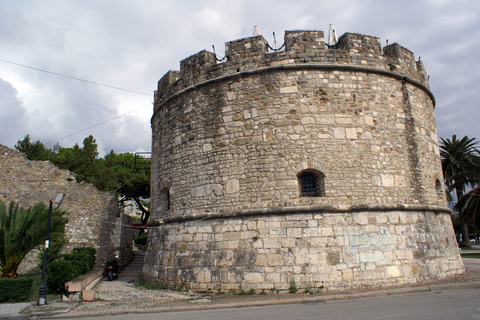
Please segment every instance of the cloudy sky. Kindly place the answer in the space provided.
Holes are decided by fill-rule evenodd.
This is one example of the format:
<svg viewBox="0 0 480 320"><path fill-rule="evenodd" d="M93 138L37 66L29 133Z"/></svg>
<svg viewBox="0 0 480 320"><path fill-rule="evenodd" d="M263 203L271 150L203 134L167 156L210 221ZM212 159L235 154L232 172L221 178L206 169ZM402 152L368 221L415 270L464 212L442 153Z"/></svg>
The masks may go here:
<svg viewBox="0 0 480 320"><path fill-rule="evenodd" d="M254 26L258 25L264 37L272 44L274 31L278 42L283 43L284 30L312 29L328 31L328 24L333 23L339 35L348 32L362 33L379 37L382 44L396 42L414 52L416 59L420 56L430 77L430 87L436 98L436 118L439 137L466 136L480 138L479 88L480 84L480 1L444 0L360 0L356 1L338 0L229 0L223 1L171 0L1 0L0 5L0 143L12 147L27 134L51 147L57 142L63 147L70 147L77 143L81 146L84 138L91 134L96 138L102 156L113 148L117 152L149 151L151 143L150 118L152 114L153 92L159 79L170 69L179 70L179 60L204 49L210 50L214 44L218 54L223 55L225 42L251 36Z"/></svg>

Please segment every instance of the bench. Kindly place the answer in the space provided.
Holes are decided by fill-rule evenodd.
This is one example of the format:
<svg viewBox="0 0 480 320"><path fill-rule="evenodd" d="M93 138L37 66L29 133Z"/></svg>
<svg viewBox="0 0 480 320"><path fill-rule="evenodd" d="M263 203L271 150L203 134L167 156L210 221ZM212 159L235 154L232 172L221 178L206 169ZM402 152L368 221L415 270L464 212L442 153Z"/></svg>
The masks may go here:
<svg viewBox="0 0 480 320"><path fill-rule="evenodd" d="M65 284L65 289L68 295L72 294L78 294L81 292L83 301L93 301L95 296L95 291L94 289L97 283L101 280L103 273L103 268L99 268L93 270L74 279L66 283Z"/></svg>

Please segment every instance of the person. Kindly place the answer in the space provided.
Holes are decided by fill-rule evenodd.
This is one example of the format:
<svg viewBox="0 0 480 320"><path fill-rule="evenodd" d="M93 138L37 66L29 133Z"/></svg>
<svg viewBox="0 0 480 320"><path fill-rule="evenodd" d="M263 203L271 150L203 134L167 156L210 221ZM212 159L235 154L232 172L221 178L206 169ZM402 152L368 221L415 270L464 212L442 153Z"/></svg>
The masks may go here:
<svg viewBox="0 0 480 320"><path fill-rule="evenodd" d="M475 233L475 244L479 244L479 240L478 233Z"/></svg>

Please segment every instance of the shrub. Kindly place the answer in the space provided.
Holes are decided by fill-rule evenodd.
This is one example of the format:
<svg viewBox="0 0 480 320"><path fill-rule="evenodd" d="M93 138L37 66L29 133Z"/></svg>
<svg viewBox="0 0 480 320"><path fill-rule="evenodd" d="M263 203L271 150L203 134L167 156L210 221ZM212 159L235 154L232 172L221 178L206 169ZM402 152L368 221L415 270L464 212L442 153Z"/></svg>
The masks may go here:
<svg viewBox="0 0 480 320"><path fill-rule="evenodd" d="M289 292L293 294L297 293L298 290L294 277L292 277L290 283Z"/></svg>
<svg viewBox="0 0 480 320"><path fill-rule="evenodd" d="M59 260L48 264L47 269L47 274L46 283L47 289L49 293L63 293L64 289L65 283L81 275L80 269L78 266L78 260Z"/></svg>
<svg viewBox="0 0 480 320"><path fill-rule="evenodd" d="M79 269L81 274L87 273L92 270L95 265L96 257L96 250L91 247L87 247L83 248L74 248L71 253L63 255L63 260L71 261L78 264Z"/></svg>
<svg viewBox="0 0 480 320"><path fill-rule="evenodd" d="M148 236L143 234L138 236L137 236L134 238L135 244L140 245L146 245Z"/></svg>
<svg viewBox="0 0 480 320"><path fill-rule="evenodd" d="M75 248L68 254L63 255L63 260L60 260L52 262L47 265L47 278L46 282L48 293L63 293L65 283L79 276L92 270L95 265L96 255L96 250L92 247L85 247L81 248Z"/></svg>
<svg viewBox="0 0 480 320"><path fill-rule="evenodd" d="M30 296L30 291L32 284L32 279L9 279L5 278L0 280L0 302L18 302L28 300Z"/></svg>

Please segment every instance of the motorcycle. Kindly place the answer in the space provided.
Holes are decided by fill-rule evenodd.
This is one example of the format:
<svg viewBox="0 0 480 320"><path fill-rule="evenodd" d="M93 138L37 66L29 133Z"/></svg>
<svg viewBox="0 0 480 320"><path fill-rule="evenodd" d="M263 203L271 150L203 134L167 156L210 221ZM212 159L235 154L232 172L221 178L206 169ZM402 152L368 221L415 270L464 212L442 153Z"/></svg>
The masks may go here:
<svg viewBox="0 0 480 320"><path fill-rule="evenodd" d="M118 275L118 268L119 270L118 263L118 256L115 256L115 259L111 261L106 261L104 272L104 276L110 281L117 279Z"/></svg>

